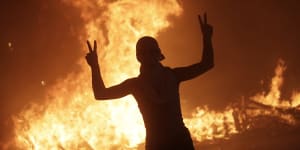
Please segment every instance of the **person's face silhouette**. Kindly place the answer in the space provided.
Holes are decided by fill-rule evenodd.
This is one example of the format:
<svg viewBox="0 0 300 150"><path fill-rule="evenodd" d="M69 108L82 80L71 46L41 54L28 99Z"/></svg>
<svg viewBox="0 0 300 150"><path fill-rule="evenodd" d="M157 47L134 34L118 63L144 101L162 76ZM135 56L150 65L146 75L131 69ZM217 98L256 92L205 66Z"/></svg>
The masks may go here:
<svg viewBox="0 0 300 150"><path fill-rule="evenodd" d="M137 43L136 48L136 55L139 62L144 65L150 65L158 63L165 58L163 54L162 54L158 44L156 40L155 39L151 37L146 36L141 38L140 38Z"/></svg>

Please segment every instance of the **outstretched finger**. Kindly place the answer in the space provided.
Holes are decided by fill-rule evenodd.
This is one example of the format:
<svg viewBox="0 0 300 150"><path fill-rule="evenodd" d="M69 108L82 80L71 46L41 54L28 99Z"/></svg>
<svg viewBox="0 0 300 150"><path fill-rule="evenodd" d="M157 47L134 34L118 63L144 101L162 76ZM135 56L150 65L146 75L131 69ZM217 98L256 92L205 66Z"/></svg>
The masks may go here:
<svg viewBox="0 0 300 150"><path fill-rule="evenodd" d="M90 53L93 52L92 46L91 45L89 41L87 39L87 43L88 47Z"/></svg>
<svg viewBox="0 0 300 150"><path fill-rule="evenodd" d="M198 15L199 22L202 30L203 27L203 23L202 19L200 15Z"/></svg>
<svg viewBox="0 0 300 150"><path fill-rule="evenodd" d="M97 43L95 39L94 41L94 52L98 53L97 52Z"/></svg>
<svg viewBox="0 0 300 150"><path fill-rule="evenodd" d="M204 23L207 24L207 13L205 11L204 16Z"/></svg>

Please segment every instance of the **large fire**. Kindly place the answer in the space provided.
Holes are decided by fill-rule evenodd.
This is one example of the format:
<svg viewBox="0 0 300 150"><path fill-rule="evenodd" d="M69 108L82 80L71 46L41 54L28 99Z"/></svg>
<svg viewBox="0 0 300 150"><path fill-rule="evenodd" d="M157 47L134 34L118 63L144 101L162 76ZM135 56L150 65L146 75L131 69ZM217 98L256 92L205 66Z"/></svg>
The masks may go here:
<svg viewBox="0 0 300 150"><path fill-rule="evenodd" d="M91 78L89 69L83 59L79 61L82 70L79 74L72 73L66 78L59 81L49 92L44 105L32 104L27 107L18 115L13 118L15 127L15 135L14 144L19 149L133 149L139 149L144 142L145 134L145 130L142 119L136 103L132 96L128 96L119 100L100 102L94 100L90 82ZM162 0L142 1L122 0L110 2L102 0L93 1L75 0L63 0L66 4L74 6L80 10L82 19L86 23L85 28L88 37L80 37L83 39L96 39L100 47L98 52L100 67L107 87L118 83L130 77L138 75L139 67L135 57L135 42L142 36L146 35L157 36L161 30L165 29L171 25L168 19L169 16L178 16L182 13L182 9L176 0ZM231 135L241 131L237 124L243 121L243 115L257 115L256 109L254 111L236 114L237 109L242 110L232 105L223 112L210 111L207 107L197 108L192 118L185 118L185 122L191 132L194 139L199 142L216 138L230 138ZM292 107L299 106L300 102L300 93L295 93L290 102L286 104L280 102L280 87L282 83L282 73L286 69L281 61L276 69L275 77L272 79L271 90L267 93L260 93L253 97L253 101L274 107ZM284 119L289 119L293 124L293 118L281 116ZM87 48L84 44L81 49L87 52ZM246 124L245 129L250 128ZM277 115L282 116L278 111Z"/></svg>

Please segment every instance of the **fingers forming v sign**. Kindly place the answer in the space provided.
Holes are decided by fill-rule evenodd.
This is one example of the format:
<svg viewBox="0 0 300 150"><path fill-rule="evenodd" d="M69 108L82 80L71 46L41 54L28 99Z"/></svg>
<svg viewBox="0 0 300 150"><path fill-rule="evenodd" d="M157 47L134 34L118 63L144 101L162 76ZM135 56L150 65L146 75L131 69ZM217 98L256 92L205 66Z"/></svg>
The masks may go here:
<svg viewBox="0 0 300 150"><path fill-rule="evenodd" d="M208 25L207 18L207 13L204 13L203 18L199 15L198 16L199 21L202 34L203 34L204 38L208 39L212 37L213 32L213 28L209 23Z"/></svg>
<svg viewBox="0 0 300 150"><path fill-rule="evenodd" d="M94 42L93 48L89 41L87 41L87 45L89 50L89 53L87 53L86 58L86 59L88 63L91 67L95 67L95 66L97 67L98 66L98 62L97 49L97 44L95 39Z"/></svg>
<svg viewBox="0 0 300 150"><path fill-rule="evenodd" d="M201 15L198 15L198 18L199 20L202 33L206 33L205 32L206 29L205 29L208 24L207 23L207 13L204 13L204 19L203 21Z"/></svg>
<svg viewBox="0 0 300 150"><path fill-rule="evenodd" d="M97 53L97 44L95 39L94 42L94 47L93 49L89 41L87 41L87 44L89 49L89 53Z"/></svg>

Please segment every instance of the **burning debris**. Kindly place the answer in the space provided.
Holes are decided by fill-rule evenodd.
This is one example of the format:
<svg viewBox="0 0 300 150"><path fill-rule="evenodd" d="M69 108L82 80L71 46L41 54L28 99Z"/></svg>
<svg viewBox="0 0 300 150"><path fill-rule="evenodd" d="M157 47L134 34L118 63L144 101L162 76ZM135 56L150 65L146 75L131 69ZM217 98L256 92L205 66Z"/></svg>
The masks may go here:
<svg viewBox="0 0 300 150"><path fill-rule="evenodd" d="M217 149L224 150L238 150L242 149L251 150L259 150L264 149L277 150L288 149L295 150L300 148L300 145L297 140L300 138L300 109L299 105L295 107L284 108L267 105L251 100L241 100L234 105L234 110L232 113L234 120L234 126L237 132L220 138L207 139L202 141L198 141L195 146L196 147L202 150L213 150ZM227 129L227 133L231 130Z"/></svg>
<svg viewBox="0 0 300 150"><path fill-rule="evenodd" d="M270 149L274 150L278 149L299 149L300 145L296 139L300 139L300 112L299 93L295 93L288 102L280 99L280 88L283 82L283 73L286 68L283 61L280 60L275 70L275 75L272 79L269 92L268 93L264 92L260 93L248 100L242 99L231 106L232 110L231 118L233 116L233 122L227 122L223 125L223 136L219 137L215 136L214 138L207 138L203 140L197 140L198 142L196 147L200 149L209 150L215 149L230 150L249 149L253 150ZM233 133L231 129L235 129ZM270 99L270 97L275 99ZM231 124L234 123L234 126Z"/></svg>
<svg viewBox="0 0 300 150"><path fill-rule="evenodd" d="M25 108L17 115L13 117L15 137L10 141L13 141L13 149L79 149L84 147L86 149L134 149L145 140L145 130L143 122L136 103L132 96L128 96L116 101L104 102L100 103L95 101L92 92L90 82L86 82L90 79L90 74L83 57L78 63L81 67L82 72L78 73L70 73L68 77L62 79L55 85L47 89L48 94L43 105L31 104ZM178 16L182 13L182 9L176 0L167 0L163 2L159 0L149 1L134 1L130 0L114 1L108 1L62 0L65 4L73 6L81 12L82 21L85 23L86 37L78 37L82 39L96 39L101 46L101 50L98 54L99 61L102 65L101 68L105 84L110 86L120 82L127 78L132 77L137 75L139 71L139 64L136 60L135 51L135 42L141 37L145 35L156 36L162 30L170 26L170 16ZM84 44L82 50L87 50Z"/></svg>
<svg viewBox="0 0 300 150"><path fill-rule="evenodd" d="M29 106L13 118L15 134L12 145L6 149L105 149L136 149L144 143L145 129L134 99L130 96L118 101L98 103L94 101L90 88L91 86L87 81L90 75L85 63L81 59L78 63L82 65L82 73L71 74L49 90L49 94L42 106L35 104ZM170 25L168 20L169 16L177 16L181 14L182 10L176 0L167 0L163 2L158 0L152 1L138 1L125 0L108 3L103 1L62 0L66 3L72 5L82 11L81 16L86 24L85 28L88 36L84 39L96 39L103 48L99 55L105 82L108 86L118 83L129 77L137 75L139 66L135 59L134 42L143 35L155 36L162 30ZM296 93L289 102L283 104L280 100L280 88L283 79L282 74L285 69L284 63L281 61L278 66L269 92L260 93L252 98L239 101L226 108L224 112L215 112L206 107L197 109L192 118L185 118L185 122L190 130L196 144L195 147L201 149L244 149L248 139L252 139L266 132L266 129L271 130L268 135L274 135L274 130L281 131L285 136L289 133L300 133L293 128L299 127L299 116L300 93ZM247 146L256 150L257 145ZM231 148L238 143L242 147ZM260 140L268 139L264 135ZM103 13L99 14L100 8Z"/></svg>

